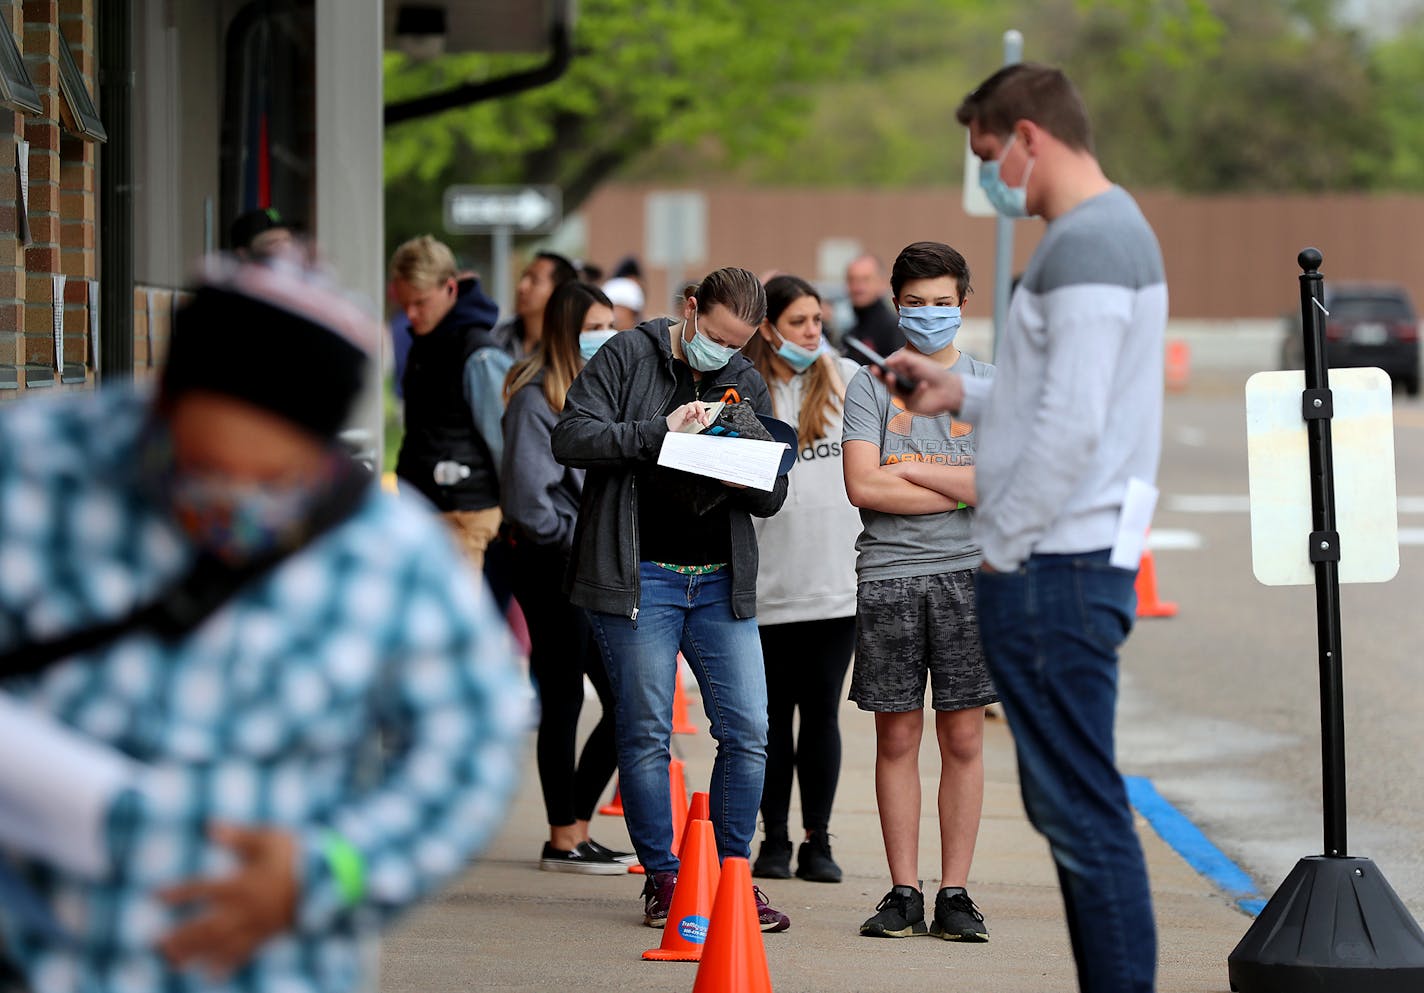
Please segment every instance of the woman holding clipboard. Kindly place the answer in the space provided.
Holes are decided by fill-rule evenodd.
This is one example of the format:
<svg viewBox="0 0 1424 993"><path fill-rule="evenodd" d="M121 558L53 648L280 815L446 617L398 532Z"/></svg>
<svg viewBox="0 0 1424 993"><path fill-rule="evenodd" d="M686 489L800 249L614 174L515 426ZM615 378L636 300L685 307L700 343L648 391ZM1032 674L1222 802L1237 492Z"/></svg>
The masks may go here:
<svg viewBox="0 0 1424 993"><path fill-rule="evenodd" d="M680 321L658 317L614 337L597 352L571 386L552 438L554 456L566 466L587 470L568 574L570 600L588 610L615 696L618 763L626 826L646 875L643 922L655 928L664 926L679 868L668 801L672 704L680 650L698 680L717 749L711 780L711 813L720 857L749 857L762 790L766 758L767 695L756 621L757 540L751 517L776 514L787 494L787 476L779 475L771 491L742 487L659 467L656 462L667 433L710 422L707 403L748 404L757 414L772 414L767 384L741 352L766 314L766 296L755 276L743 268L723 268L685 290ZM758 896L762 930L785 931L790 920Z"/></svg>

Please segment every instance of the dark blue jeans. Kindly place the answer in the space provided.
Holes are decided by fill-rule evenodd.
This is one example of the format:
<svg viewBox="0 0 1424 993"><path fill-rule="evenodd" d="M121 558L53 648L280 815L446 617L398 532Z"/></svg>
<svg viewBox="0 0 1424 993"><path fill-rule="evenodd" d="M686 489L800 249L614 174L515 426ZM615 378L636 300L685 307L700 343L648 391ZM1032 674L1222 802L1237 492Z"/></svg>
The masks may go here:
<svg viewBox="0 0 1424 993"><path fill-rule="evenodd" d="M616 700L615 738L625 823L643 868L649 872L677 871L670 806L669 763L677 652L681 651L698 681L712 736L718 743L710 783L710 813L720 857L748 857L763 788L768 724L767 688L756 619L739 619L732 613L730 568L703 575L683 575L644 561L640 567L641 593L637 620L606 613L589 613Z"/></svg>
<svg viewBox="0 0 1424 993"><path fill-rule="evenodd" d="M1047 838L1057 866L1082 993L1151 993L1155 985L1156 939L1147 872L1122 778L1115 764L1114 721L1117 696L1118 649L1131 629L1136 610L1135 572L1109 566L1107 551L1067 555L1035 555L1012 573L980 572L977 577L978 610L986 659L1015 739L1023 800L1032 825Z"/></svg>

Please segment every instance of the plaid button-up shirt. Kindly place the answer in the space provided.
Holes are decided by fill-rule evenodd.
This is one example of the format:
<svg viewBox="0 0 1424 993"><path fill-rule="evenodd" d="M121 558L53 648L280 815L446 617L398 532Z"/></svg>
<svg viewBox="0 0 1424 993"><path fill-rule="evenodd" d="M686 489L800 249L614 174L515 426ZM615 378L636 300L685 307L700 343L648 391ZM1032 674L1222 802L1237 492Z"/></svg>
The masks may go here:
<svg viewBox="0 0 1424 993"><path fill-rule="evenodd" d="M176 645L139 632L6 688L61 721L143 763L143 788L117 804L108 821L112 872L95 882L9 854L9 864L34 887L75 941L67 945L0 912L4 944L38 993L152 993L159 990L346 991L359 983L359 942L368 931L455 874L498 826L515 783L514 742L527 723L527 697L504 622L431 513L374 489L354 515L242 592ZM185 574L193 552L149 494L139 469L149 402L131 390L23 402L0 411L0 651L25 639L41 640L124 615ZM154 891L189 877L222 875L233 868L232 856L205 837L212 822L287 828L301 841L301 893L296 927L265 944L249 965L226 982L168 968L154 946L187 912L161 904ZM324 839L334 830L365 861L365 896L353 907L323 854Z"/></svg>

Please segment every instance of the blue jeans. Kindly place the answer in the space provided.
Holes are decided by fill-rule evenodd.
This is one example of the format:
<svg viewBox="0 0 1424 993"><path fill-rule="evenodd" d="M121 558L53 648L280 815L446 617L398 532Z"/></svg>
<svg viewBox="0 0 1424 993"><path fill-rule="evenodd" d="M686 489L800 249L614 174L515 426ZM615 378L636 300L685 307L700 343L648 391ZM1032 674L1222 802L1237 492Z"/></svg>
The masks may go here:
<svg viewBox="0 0 1424 993"><path fill-rule="evenodd" d="M748 857L763 788L768 720L767 688L756 619L737 619L732 612L730 568L702 575L683 575L644 561L640 566L641 592L637 620L597 611L590 614L616 701L616 736L621 795L627 829L643 868L649 872L676 872L669 779L670 741L678 650L682 652L699 684L712 735L718 744L710 785L710 811L720 857Z"/></svg>
<svg viewBox="0 0 1424 993"><path fill-rule="evenodd" d="M986 659L1015 739L1023 800L1032 825L1047 838L1056 864L1082 993L1151 993L1154 987L1156 940L1147 872L1122 778L1115 764L1114 722L1117 693L1117 651L1131 629L1136 610L1135 572L1109 566L1107 551L1067 555L1033 555L1018 571L977 574L978 610Z"/></svg>

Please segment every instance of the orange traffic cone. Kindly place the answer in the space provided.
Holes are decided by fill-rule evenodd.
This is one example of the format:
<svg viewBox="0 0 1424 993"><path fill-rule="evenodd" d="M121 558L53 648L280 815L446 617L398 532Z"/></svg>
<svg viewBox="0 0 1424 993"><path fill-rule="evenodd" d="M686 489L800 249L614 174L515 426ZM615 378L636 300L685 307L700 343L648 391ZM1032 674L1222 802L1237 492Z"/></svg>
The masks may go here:
<svg viewBox="0 0 1424 993"><path fill-rule="evenodd" d="M728 858L724 862L707 936L692 993L771 993L772 989L752 885L749 862L742 858Z"/></svg>
<svg viewBox="0 0 1424 993"><path fill-rule="evenodd" d="M1137 616L1141 618L1158 618L1175 616L1178 611L1178 604L1170 602L1164 602L1158 599L1154 557L1150 549L1144 549L1135 585L1138 603Z"/></svg>
<svg viewBox="0 0 1424 993"><path fill-rule="evenodd" d="M1181 391L1187 388L1190 375L1190 349L1187 343L1181 340L1171 340L1166 343L1165 356L1165 385L1168 390Z"/></svg>
<svg viewBox="0 0 1424 993"><path fill-rule="evenodd" d="M672 852L680 852L688 811L690 806L685 781L684 762L674 756L670 762L669 770L670 790L670 807L672 815L673 837Z"/></svg>
<svg viewBox="0 0 1424 993"><path fill-rule="evenodd" d="M688 829L695 820L710 820L710 795L706 792L693 792L688 811L682 836L682 844L678 849L679 861L683 860L688 857L686 852L690 844L690 834Z"/></svg>
<svg viewBox="0 0 1424 993"><path fill-rule="evenodd" d="M719 885L720 869L711 821L704 819L690 821L687 830L680 868L660 947L645 951L642 956L645 960L668 961L699 961L706 941L715 895Z"/></svg>
<svg viewBox="0 0 1424 993"><path fill-rule="evenodd" d="M689 805L685 782L684 763L676 757L672 757L669 766L670 803L673 831L672 852L680 851L687 812ZM629 867L629 873L641 874L645 873L643 866L635 864Z"/></svg>
<svg viewBox="0 0 1424 993"><path fill-rule="evenodd" d="M621 792L616 784L614 797L609 803L599 808L598 813L602 815L624 817L624 811L621 799Z"/></svg>
<svg viewBox="0 0 1424 993"><path fill-rule="evenodd" d="M684 687L682 675L682 669L687 664L679 652L674 696L673 701L673 721L672 732L676 734L696 734L699 728L690 721L688 700Z"/></svg>

